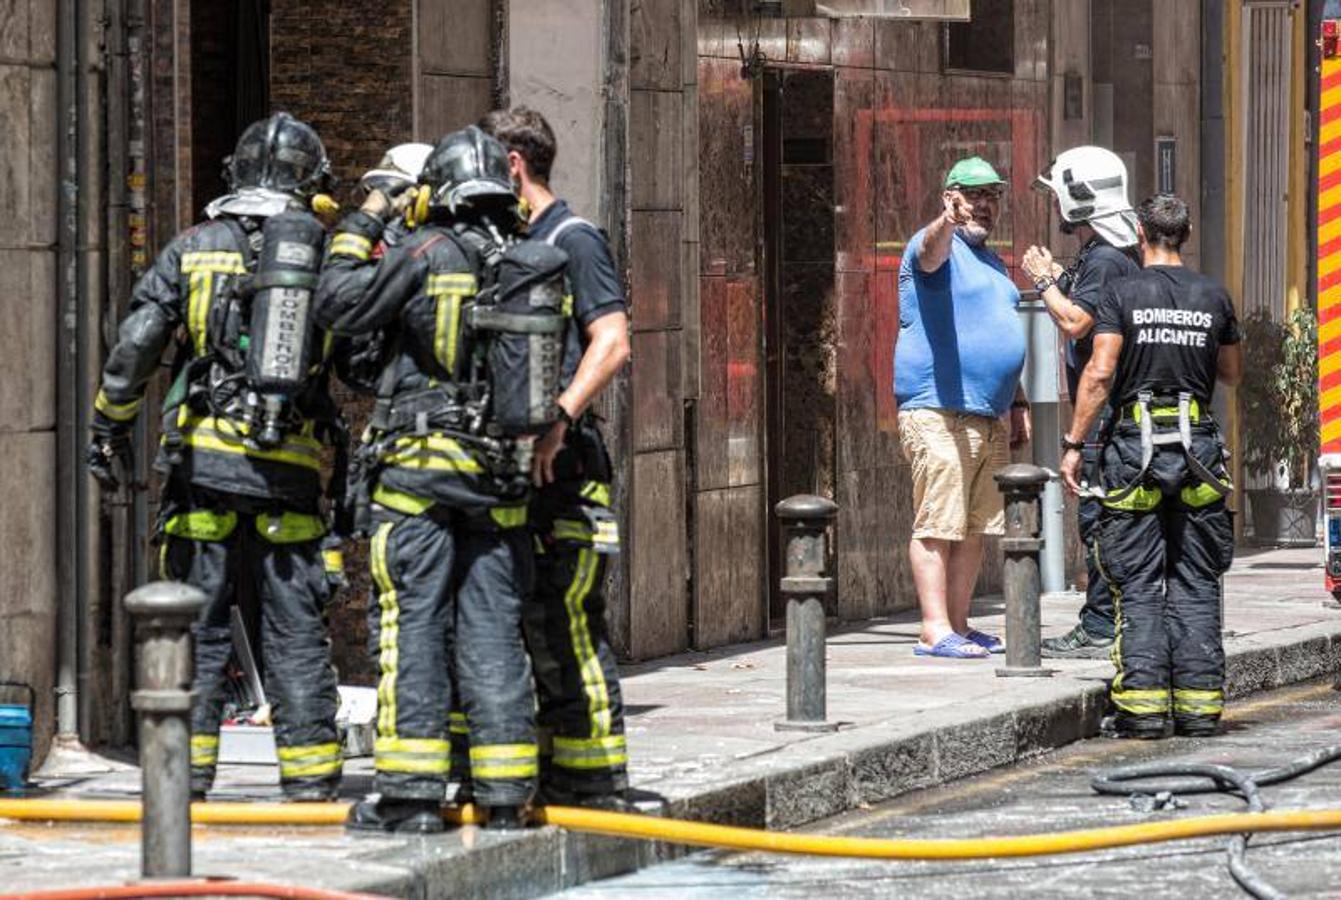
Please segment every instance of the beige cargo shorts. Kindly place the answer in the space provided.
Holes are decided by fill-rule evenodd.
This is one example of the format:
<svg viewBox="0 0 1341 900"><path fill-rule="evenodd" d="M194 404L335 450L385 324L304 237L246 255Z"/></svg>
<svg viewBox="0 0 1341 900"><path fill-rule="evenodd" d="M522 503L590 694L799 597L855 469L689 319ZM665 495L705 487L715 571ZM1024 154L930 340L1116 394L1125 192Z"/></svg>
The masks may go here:
<svg viewBox="0 0 1341 900"><path fill-rule="evenodd" d="M898 412L898 422L902 451L911 465L915 514L912 538L961 541L969 534L1001 535L1004 529L1003 499L992 476L1010 462L1008 428L1000 419L944 410L921 408Z"/></svg>

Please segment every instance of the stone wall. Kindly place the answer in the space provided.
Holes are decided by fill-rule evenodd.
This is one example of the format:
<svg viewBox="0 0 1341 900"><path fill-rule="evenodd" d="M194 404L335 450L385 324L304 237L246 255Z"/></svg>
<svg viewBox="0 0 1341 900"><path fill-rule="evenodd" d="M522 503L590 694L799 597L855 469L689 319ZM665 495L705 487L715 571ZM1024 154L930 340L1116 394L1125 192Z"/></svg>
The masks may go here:
<svg viewBox="0 0 1341 900"><path fill-rule="evenodd" d="M56 291L57 123L56 31L55 4L45 0L0 0L0 169L0 457L7 461L0 471L0 492L5 498L0 523L0 546L5 550L0 575L0 680L29 682L37 693L36 759L41 760L53 730L57 584L57 566L74 563L58 551L56 536L56 369L58 306ZM26 702L27 698L3 688L3 702Z"/></svg>

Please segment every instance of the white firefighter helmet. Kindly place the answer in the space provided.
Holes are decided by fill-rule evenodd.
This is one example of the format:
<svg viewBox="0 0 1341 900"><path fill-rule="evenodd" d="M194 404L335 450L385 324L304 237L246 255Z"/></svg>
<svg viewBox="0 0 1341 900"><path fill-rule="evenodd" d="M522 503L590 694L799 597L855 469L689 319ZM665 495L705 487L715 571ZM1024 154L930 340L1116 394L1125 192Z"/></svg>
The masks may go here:
<svg viewBox="0 0 1341 900"><path fill-rule="evenodd" d="M360 180L360 184L367 190L378 189L391 196L417 183L425 163L433 148L429 143L401 143L389 149L375 168L365 173Z"/></svg>
<svg viewBox="0 0 1341 900"><path fill-rule="evenodd" d="M1035 181L1035 186L1050 189L1058 199L1064 226L1088 223L1107 243L1120 248L1132 246L1137 242L1136 226L1137 219L1127 198L1127 171L1122 159L1110 150L1095 146L1082 146L1063 151Z"/></svg>

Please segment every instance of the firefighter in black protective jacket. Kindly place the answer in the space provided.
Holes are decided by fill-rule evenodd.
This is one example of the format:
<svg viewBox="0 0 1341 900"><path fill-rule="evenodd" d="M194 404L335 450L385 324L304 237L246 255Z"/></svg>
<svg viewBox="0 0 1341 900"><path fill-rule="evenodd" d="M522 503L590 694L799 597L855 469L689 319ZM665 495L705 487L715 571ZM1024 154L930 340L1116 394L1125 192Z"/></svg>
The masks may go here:
<svg viewBox="0 0 1341 900"><path fill-rule="evenodd" d="M1051 318L1067 337L1066 375L1069 397L1076 398L1080 374L1092 354L1094 317L1107 284L1138 272L1136 216L1127 199L1127 171L1120 157L1105 148L1084 145L1062 152L1034 184L1053 193L1062 232L1076 235L1082 245L1074 265L1063 271L1046 248L1029 247L1020 265L1039 293ZM1065 635L1041 642L1044 657L1106 657L1112 645L1115 631L1112 597L1096 563L1094 538L1100 509L1097 499L1085 495L1078 504L1078 530L1086 552L1087 573L1086 600L1078 623ZM1092 428L1085 451L1085 479L1093 481L1098 459L1098 433L1108 419L1106 408Z"/></svg>
<svg viewBox="0 0 1341 900"><path fill-rule="evenodd" d="M529 237L561 248L568 256L568 278L573 298L573 317L566 337L560 422L538 442L532 471L536 492L531 505L530 526L537 539L535 592L526 609L526 633L536 675L542 759L541 792L546 802L624 809L627 772L624 714L616 661L606 632L604 587L606 556L618 551L618 531L611 507L611 464L602 436L587 408L629 359L628 314L621 282L602 231L575 214L548 189L557 143L548 122L536 111L522 107L488 114L480 125L508 148L513 177L529 210Z"/></svg>
<svg viewBox="0 0 1341 900"><path fill-rule="evenodd" d="M1158 738L1166 736L1171 712L1174 733L1193 736L1214 734L1223 710L1224 658L1221 634L1221 577L1234 557L1232 515L1225 501L1231 489L1224 463L1224 446L1210 412L1215 381L1236 385L1241 377L1240 333L1232 302L1221 285L1182 266L1179 250L1191 231L1187 205L1172 195L1159 195L1144 202L1138 210L1144 271L1110 285L1096 317L1093 356L1082 375L1075 418L1064 440L1063 478L1069 489L1079 493L1082 440L1107 399L1111 401L1114 419L1107 430L1101 455L1100 519L1097 528L1098 558L1115 600L1117 628L1113 657L1117 672L1111 687L1116 732L1120 737Z"/></svg>
<svg viewBox="0 0 1341 900"><path fill-rule="evenodd" d="M348 824L354 829L437 832L449 771L447 722L454 677L469 729L475 801L488 810L487 827L516 827L532 795L538 770L532 679L522 635L522 602L531 587L533 559L526 523L531 443L516 431L516 398L548 426L557 389L564 256L556 249L516 241L521 226L503 147L473 126L441 139L425 163L418 187L407 194L418 227L374 262L372 253L394 208L379 191L338 226L321 279L317 319L341 335L383 332L386 355L375 408L359 458L371 503L371 565L377 603L380 681L375 761L377 798L354 806ZM545 332L552 340L543 354L510 369Z"/></svg>
<svg viewBox="0 0 1341 900"><path fill-rule="evenodd" d="M290 394L259 391L249 372L261 365L262 349L286 352L285 335L252 315L275 296L279 278L285 298L306 310L324 249L325 231L306 208L330 177L328 160L318 134L305 124L281 113L246 128L225 168L231 192L207 206L208 220L174 237L136 286L116 344L110 351L96 400L88 465L109 490L130 473L130 431L149 382L174 334L180 335L173 385L164 406L164 433L158 464L168 472L158 527L163 577L194 584L208 596L195 631L195 704L192 715L191 791L201 799L212 785L217 763L225 671L231 651L230 614L240 592L253 591L259 601L267 697L272 704L282 790L290 800L328 800L337 796L343 762L335 722L338 700L323 610L331 594L321 544L327 527L320 507L322 442L344 445L343 429L326 389L328 344L313 328L300 328L296 355L280 362L302 361ZM279 275L262 271L277 252L286 271Z"/></svg>

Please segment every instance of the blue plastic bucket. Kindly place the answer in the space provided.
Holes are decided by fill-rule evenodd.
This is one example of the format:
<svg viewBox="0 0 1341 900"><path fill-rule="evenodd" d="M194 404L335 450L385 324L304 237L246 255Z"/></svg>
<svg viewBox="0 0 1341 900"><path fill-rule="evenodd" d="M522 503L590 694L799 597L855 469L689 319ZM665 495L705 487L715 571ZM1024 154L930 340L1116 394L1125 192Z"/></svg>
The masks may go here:
<svg viewBox="0 0 1341 900"><path fill-rule="evenodd" d="M0 704L0 790L22 789L27 783L32 753L32 710L35 700L35 693L29 685L9 682L0 682L0 690L7 687L20 688L28 693L28 704Z"/></svg>

